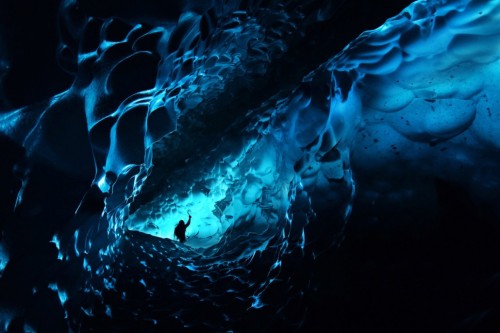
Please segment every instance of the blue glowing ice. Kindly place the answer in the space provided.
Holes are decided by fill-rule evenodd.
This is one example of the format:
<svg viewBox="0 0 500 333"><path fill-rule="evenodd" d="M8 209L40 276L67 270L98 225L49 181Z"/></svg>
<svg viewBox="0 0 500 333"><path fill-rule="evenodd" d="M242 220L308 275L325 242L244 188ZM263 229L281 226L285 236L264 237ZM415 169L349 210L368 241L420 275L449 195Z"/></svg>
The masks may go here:
<svg viewBox="0 0 500 333"><path fill-rule="evenodd" d="M177 300L188 297L217 305L223 293L235 293L234 301L248 312L266 308L266 290L272 290L289 255L317 257L309 221L333 211L341 217L332 219L323 247L337 243L353 209L357 174L377 174L372 186L362 194L374 201L385 196L415 196L414 192L392 184L391 176L406 171L467 185L479 197L493 202L500 183L498 152L500 148L500 3L496 1L462 0L417 1L377 29L364 32L341 51L291 82L267 83L290 59L295 35L303 34L312 22L327 20L319 12L307 13L287 11L279 6L260 9L237 10L238 5L218 5L203 13L185 9L178 18L153 25L87 16L79 28L75 80L69 89L45 102L0 114L0 131L26 148L27 159L39 161L75 178L93 173L92 187L82 199L74 223L51 234L60 261L69 261L82 269L83 287L72 290L52 281L47 287L57 293L62 308L74 317L102 315L112 318L129 298L124 285L148 301L158 295L174 301L164 306L168 315L185 324L183 309L175 309ZM189 212L193 217L185 245L175 241L173 231L179 219L186 219ZM102 205L93 215L83 210L92 189ZM87 304L70 309L72 297L80 301L90 294L101 306L94 309ZM8 251L0 242L0 279L9 260ZM206 283L225 285L214 293L206 292ZM76 2L68 0L63 3L62 14L71 8ZM27 182L19 190L19 207ZM10 318L0 321L7 328Z"/></svg>
<svg viewBox="0 0 500 333"><path fill-rule="evenodd" d="M3 242L0 242L0 279L9 260L9 255L5 245Z"/></svg>

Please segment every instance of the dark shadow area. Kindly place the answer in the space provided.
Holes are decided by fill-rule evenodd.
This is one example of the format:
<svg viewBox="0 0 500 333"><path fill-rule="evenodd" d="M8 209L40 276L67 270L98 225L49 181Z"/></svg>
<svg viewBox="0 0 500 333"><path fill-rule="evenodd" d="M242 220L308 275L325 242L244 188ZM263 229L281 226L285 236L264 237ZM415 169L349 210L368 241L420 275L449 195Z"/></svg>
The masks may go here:
<svg viewBox="0 0 500 333"><path fill-rule="evenodd" d="M327 322L339 332L496 332L500 327L500 281L498 277L500 266L500 238L499 221L489 208L476 203L465 189L437 179L435 183L439 211L436 228L430 231L426 228L419 234L414 228L389 230L383 222L367 227L368 218L361 213L355 215L348 225L345 240L339 248L319 258L317 264L321 267L317 282L321 291L310 296L311 304L305 326L311 329L321 329ZM357 206L358 211L363 211L363 207ZM424 226L429 221L420 221ZM416 219L411 223L420 223ZM396 221L399 216L392 216Z"/></svg>
<svg viewBox="0 0 500 333"><path fill-rule="evenodd" d="M10 0L0 2L0 39L3 39L9 68L4 79L5 96L7 99L9 108L16 108L42 101L63 91L71 85L73 78L59 67L57 62L56 53L59 43L58 26L58 10L60 1L52 0L43 2L32 0L22 2Z"/></svg>

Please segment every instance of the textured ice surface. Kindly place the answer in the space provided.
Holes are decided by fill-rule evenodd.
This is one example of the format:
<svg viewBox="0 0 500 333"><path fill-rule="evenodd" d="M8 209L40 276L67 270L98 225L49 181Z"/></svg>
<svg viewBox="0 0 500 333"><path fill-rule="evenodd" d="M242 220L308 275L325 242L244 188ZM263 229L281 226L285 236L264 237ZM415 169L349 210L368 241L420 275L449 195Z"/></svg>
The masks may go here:
<svg viewBox="0 0 500 333"><path fill-rule="evenodd" d="M26 148L27 159L54 169L67 177L93 179L73 208L77 213L68 224L51 227L47 242L63 268L74 273L60 280L53 278L41 287L57 297L70 328L84 331L95 327L122 328L129 324L160 330L169 327L231 329L243 312L268 311L282 317L312 289L310 272L317 255L338 243L353 208L357 176L376 179L358 195L368 201L416 198L420 193L397 183L399 173L413 172L418 182L423 177L437 177L467 186L479 199L498 200L499 134L500 4L496 1L417 1L375 30L366 31L339 52L315 40L323 49L309 51L304 41L344 9L332 2L318 9L314 1L304 4L259 3L185 7L177 3L179 16L159 18L151 14L129 18L78 15L75 1L64 1L61 11L63 21L58 63L75 76L72 87L46 101L0 114L0 131ZM20 175L15 206L32 214L33 191L23 194L30 178L27 173ZM184 245L173 240L173 227L190 212L194 216ZM0 275L8 265L8 246L0 244ZM20 312L6 310L0 322L6 327ZM93 199L100 209L87 211ZM329 50L324 58L312 54ZM300 324L300 315L290 325Z"/></svg>
<svg viewBox="0 0 500 333"><path fill-rule="evenodd" d="M380 184L373 189L380 194L392 176L411 170L417 178L424 176L436 177L457 183L469 188L480 198L491 203L498 199L496 192L500 180L496 170L498 166L498 135L500 128L497 120L500 103L498 96L500 67L498 47L500 40L500 27L496 23L500 13L498 2L449 2L444 5L426 6L417 2L411 6L398 18L389 21L377 31L365 33L359 38L360 44L354 43L331 62L331 66L341 70L356 70L360 78L356 84L356 92L361 96L363 119L358 125L360 129L355 138L352 155L360 173L369 168L372 173L380 173ZM406 18L412 18L413 24L404 23ZM382 67L373 65L381 62L386 64Z"/></svg>

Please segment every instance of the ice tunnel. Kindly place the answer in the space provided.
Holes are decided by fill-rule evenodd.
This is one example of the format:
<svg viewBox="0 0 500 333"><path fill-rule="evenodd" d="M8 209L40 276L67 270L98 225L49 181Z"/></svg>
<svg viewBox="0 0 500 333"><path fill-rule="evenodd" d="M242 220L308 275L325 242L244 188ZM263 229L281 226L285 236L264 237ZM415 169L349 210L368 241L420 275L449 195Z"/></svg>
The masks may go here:
<svg viewBox="0 0 500 333"><path fill-rule="evenodd" d="M151 1L100 2L89 0L63 0L44 6L32 0L27 10L10 1L0 4L0 142L2 148L0 230L0 332L192 332L323 331L465 331L500 327L499 280L500 238L498 201L500 197L500 2L495 0L434 0L373 2L369 1ZM173 234L178 222L192 216L183 244Z"/></svg>

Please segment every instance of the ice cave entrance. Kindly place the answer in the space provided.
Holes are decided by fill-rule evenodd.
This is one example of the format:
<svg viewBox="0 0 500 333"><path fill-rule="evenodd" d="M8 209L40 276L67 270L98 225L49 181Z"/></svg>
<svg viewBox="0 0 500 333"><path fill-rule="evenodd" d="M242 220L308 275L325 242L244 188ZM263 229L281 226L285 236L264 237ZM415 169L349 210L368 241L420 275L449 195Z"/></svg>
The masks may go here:
<svg viewBox="0 0 500 333"><path fill-rule="evenodd" d="M195 248L207 248L217 244L223 239L237 229L237 235L229 235L236 237L243 235L242 239L267 235L273 230L280 218L284 218L289 205L289 195L290 185L293 175L282 161L280 152L267 144L263 144L259 147L255 147L236 163L229 163L224 167L218 166L213 168L211 173L207 175L184 191L175 186L159 196L150 203L142 206L129 216L127 223L128 230L135 230L155 236L175 240L174 230L180 219L187 221L189 212L192 216L191 225L187 228L185 245Z"/></svg>
<svg viewBox="0 0 500 333"><path fill-rule="evenodd" d="M191 225L186 230L186 240L185 245L193 247L208 247L219 242L222 235L225 231L233 222L233 217L227 214L223 215L217 203L222 201L225 197L227 189L227 185L221 182L205 193L202 192L192 191L184 195L174 194L169 198L165 199L161 205L155 204L149 205L142 207L129 217L128 224L129 229L139 231L162 238L167 238L175 241L174 230L180 220L187 222L188 214L192 215Z"/></svg>

